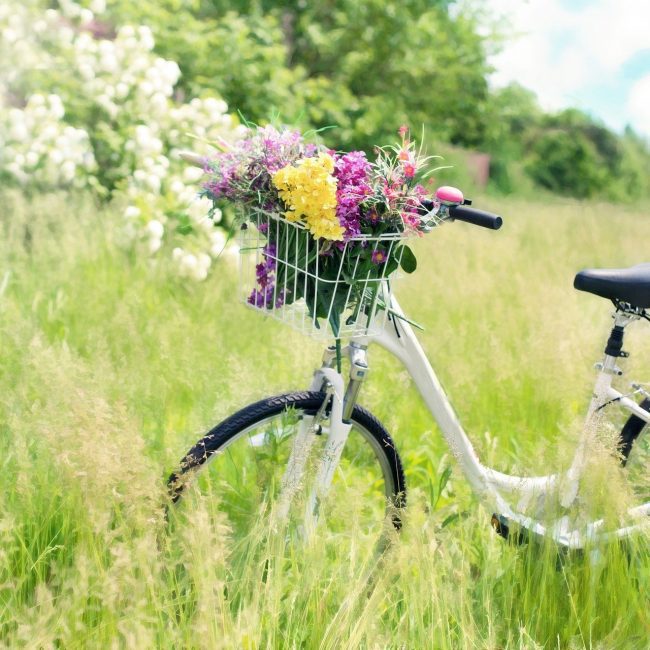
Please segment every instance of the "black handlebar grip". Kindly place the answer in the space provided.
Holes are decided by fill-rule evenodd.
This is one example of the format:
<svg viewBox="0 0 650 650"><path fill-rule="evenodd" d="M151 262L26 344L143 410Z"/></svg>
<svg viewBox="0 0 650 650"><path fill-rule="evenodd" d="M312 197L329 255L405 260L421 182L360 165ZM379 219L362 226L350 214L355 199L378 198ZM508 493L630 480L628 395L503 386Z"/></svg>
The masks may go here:
<svg viewBox="0 0 650 650"><path fill-rule="evenodd" d="M489 212L462 205L450 207L449 214L453 219L463 221L475 225L490 229L497 230L502 226L503 222L502 217Z"/></svg>

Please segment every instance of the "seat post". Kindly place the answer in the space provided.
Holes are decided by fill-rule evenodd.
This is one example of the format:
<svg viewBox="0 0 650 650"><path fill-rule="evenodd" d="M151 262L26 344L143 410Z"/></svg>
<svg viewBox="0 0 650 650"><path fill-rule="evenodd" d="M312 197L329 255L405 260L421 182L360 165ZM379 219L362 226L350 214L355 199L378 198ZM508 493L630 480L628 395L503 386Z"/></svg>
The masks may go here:
<svg viewBox="0 0 650 650"><path fill-rule="evenodd" d="M601 367L607 372L618 374L623 374L616 366L616 359L619 357L628 357L628 353L623 350L624 332L626 326L633 321L640 318L638 311L628 311L618 308L614 315L615 323L610 333L604 353L605 358Z"/></svg>
<svg viewBox="0 0 650 650"><path fill-rule="evenodd" d="M623 356L622 345L623 347L624 331L624 325L615 324L611 331L604 353L609 356L614 357L618 357Z"/></svg>

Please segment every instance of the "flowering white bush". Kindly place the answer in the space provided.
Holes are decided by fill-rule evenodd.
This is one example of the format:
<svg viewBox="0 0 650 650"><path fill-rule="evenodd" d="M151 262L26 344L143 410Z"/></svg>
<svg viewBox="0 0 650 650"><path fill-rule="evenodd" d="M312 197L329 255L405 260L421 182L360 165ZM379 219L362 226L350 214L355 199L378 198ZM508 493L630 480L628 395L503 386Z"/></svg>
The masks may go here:
<svg viewBox="0 0 650 650"><path fill-rule="evenodd" d="M96 180L92 175L96 165L87 131L66 124L63 120L65 109L59 96L34 94L29 99L24 109L12 108L0 115L0 167L21 185L36 184L45 188L70 186L83 187L94 184Z"/></svg>
<svg viewBox="0 0 650 650"><path fill-rule="evenodd" d="M228 113L226 103L216 97L196 98L182 105L174 101L174 88L181 74L177 63L158 57L153 51L155 43L149 27L123 26L114 31L96 18L105 8L102 0L95 0L89 9L69 0L59 2L60 10L43 10L41 2L8 0L0 6L0 77L5 83L0 88L0 175L27 188L88 187L127 206L123 213L127 240L150 255L167 248L180 275L200 281L206 277L213 258L221 253L226 243L219 210L207 218L211 203L196 196L202 170L188 167L176 155L181 148L207 153L209 141L237 139L242 130Z"/></svg>

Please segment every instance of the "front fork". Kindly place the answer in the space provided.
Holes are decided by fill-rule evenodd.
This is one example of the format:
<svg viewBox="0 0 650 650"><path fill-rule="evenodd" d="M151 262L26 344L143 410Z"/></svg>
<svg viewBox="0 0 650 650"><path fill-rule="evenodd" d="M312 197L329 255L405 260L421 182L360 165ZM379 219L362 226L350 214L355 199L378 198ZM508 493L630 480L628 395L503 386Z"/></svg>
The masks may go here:
<svg viewBox="0 0 650 650"><path fill-rule="evenodd" d="M324 391L326 395L323 404L315 416L304 415L299 425L282 483L279 514L282 518L286 518L293 498L303 482L305 471L316 436L322 434L321 422L329 420L329 431L322 455L318 463L314 481L306 504L305 525L308 533L315 526L320 503L329 490L352 425L351 417L362 384L368 373L367 346L352 342L341 351L348 357L350 365L349 379L346 388L342 374L336 370L336 347L330 346L324 353L322 366L314 374L310 391ZM331 401L328 418L327 408Z"/></svg>

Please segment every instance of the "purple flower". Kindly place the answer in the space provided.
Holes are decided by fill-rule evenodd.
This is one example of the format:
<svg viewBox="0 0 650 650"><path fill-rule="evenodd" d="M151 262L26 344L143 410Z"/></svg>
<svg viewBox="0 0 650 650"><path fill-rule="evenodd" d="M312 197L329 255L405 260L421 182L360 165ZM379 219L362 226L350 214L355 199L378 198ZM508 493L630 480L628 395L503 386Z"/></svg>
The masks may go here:
<svg viewBox="0 0 650 650"><path fill-rule="evenodd" d="M372 253L371 258L372 262L377 265L384 264L387 260L387 255L380 249L375 249Z"/></svg>
<svg viewBox="0 0 650 650"><path fill-rule="evenodd" d="M284 304L285 298L285 290L280 290L276 296L275 305L273 302L274 289L272 287L268 287L261 290L256 288L252 291L247 300L248 303L258 308L272 309L274 307L277 309L281 308Z"/></svg>
<svg viewBox="0 0 650 650"><path fill-rule="evenodd" d="M266 307L269 299L272 300L273 290L265 287L263 291L256 288L252 290L252 291L247 300L248 303L258 308L262 308Z"/></svg>
<svg viewBox="0 0 650 650"><path fill-rule="evenodd" d="M274 243L268 243L262 250L263 261L256 265L256 274L257 288L253 289L247 300L249 304L259 308L265 308L269 309L282 307L285 300L285 291L281 290L277 292L275 303L273 301L276 286L274 273L276 269L277 247Z"/></svg>
<svg viewBox="0 0 650 650"><path fill-rule="evenodd" d="M214 200L224 199L237 203L250 203L259 204L259 199L272 189L271 176L274 172L299 159L315 155L317 148L313 145L305 144L299 131L277 130L272 125L251 130L249 136L233 143L226 151L221 151L205 162L205 172L210 178L203 184L203 194ZM277 205L268 205L265 209L276 209Z"/></svg>
<svg viewBox="0 0 650 650"><path fill-rule="evenodd" d="M344 237L345 241L360 234L360 205L372 191L369 184L369 175L371 167L365 156L365 152L353 151L336 158L334 175L337 180L337 205L336 212L340 223L344 230Z"/></svg>

